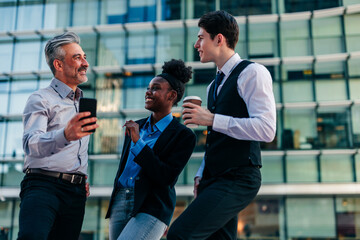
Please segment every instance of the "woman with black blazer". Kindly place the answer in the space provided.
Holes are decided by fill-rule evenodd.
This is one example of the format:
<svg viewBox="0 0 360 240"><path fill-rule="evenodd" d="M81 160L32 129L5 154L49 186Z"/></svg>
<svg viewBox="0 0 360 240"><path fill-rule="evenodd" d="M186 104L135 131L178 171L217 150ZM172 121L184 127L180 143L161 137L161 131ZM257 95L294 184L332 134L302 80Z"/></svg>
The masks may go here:
<svg viewBox="0 0 360 240"><path fill-rule="evenodd" d="M176 204L176 195L174 187L179 175L188 161L195 146L196 138L193 132L173 118L171 111L172 107L180 101L184 93L185 85L191 77L191 67L186 67L183 60L172 60L164 63L162 73L151 80L145 95L145 108L152 112L149 117L136 121L125 121L126 134L118 171L114 183L114 187L106 217L110 219L109 232L110 240L121 239L125 240L138 239L156 240L161 238L170 222Z"/></svg>

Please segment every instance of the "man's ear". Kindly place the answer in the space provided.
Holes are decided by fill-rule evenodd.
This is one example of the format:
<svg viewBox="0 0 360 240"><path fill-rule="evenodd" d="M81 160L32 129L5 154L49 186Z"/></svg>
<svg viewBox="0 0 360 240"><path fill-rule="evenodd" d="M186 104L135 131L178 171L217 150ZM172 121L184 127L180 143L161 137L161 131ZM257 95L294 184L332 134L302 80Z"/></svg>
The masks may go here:
<svg viewBox="0 0 360 240"><path fill-rule="evenodd" d="M225 41L225 37L221 34L220 33L216 36L217 40L217 44L219 45L221 44Z"/></svg>
<svg viewBox="0 0 360 240"><path fill-rule="evenodd" d="M53 65L56 70L57 71L61 71L63 68L63 62L58 59L56 59L53 61Z"/></svg>

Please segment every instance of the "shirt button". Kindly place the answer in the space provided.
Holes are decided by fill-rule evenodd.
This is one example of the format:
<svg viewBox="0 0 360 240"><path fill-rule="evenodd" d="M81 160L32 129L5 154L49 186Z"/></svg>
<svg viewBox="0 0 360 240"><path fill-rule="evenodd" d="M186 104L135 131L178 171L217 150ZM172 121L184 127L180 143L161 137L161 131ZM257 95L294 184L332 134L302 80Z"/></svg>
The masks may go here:
<svg viewBox="0 0 360 240"><path fill-rule="evenodd" d="M130 177L130 181L131 180L134 178Z"/></svg>
<svg viewBox="0 0 360 240"><path fill-rule="evenodd" d="M151 137L153 135L149 134L148 136Z"/></svg>
<svg viewBox="0 0 360 240"><path fill-rule="evenodd" d="M127 190L124 192L128 193L131 191Z"/></svg>
<svg viewBox="0 0 360 240"><path fill-rule="evenodd" d="M213 107L210 109L215 110L215 106L211 106Z"/></svg>

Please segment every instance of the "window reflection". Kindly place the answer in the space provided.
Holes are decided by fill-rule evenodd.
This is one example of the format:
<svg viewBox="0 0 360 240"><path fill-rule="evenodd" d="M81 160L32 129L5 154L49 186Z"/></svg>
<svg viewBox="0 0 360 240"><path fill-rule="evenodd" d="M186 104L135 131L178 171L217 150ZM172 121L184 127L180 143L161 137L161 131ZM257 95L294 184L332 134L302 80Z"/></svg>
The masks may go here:
<svg viewBox="0 0 360 240"><path fill-rule="evenodd" d="M277 43L277 29L275 21L274 23L249 23L249 58L270 58L278 56Z"/></svg>
<svg viewBox="0 0 360 240"><path fill-rule="evenodd" d="M73 7L72 25L75 26L93 26L98 24L97 14L98 6L98 1L96 0L74 0ZM86 41L82 41L83 44Z"/></svg>
<svg viewBox="0 0 360 240"><path fill-rule="evenodd" d="M264 14L270 14L272 9L271 0L254 0L250 1L242 0L222 0L220 3L220 9L224 10L235 16L251 15Z"/></svg>
<svg viewBox="0 0 360 240"><path fill-rule="evenodd" d="M352 14L350 15L345 15L344 18L345 29L346 39L346 43L347 51L350 52L356 51L360 51L360 45L358 44L360 41L360 30L358 24L360 20L360 14Z"/></svg>
<svg viewBox="0 0 360 240"><path fill-rule="evenodd" d="M38 70L40 65L40 58L39 60L40 54L39 55L40 49L40 45L41 45L40 41L34 40L23 40L25 41L20 41L15 44L15 50L14 63L13 70L16 71L31 71Z"/></svg>
<svg viewBox="0 0 360 240"><path fill-rule="evenodd" d="M354 180L353 170L352 166L353 162L352 160L352 156L348 155L333 154L331 155L321 155L320 157L321 179L322 182L353 182Z"/></svg>
<svg viewBox="0 0 360 240"><path fill-rule="evenodd" d="M44 29L51 29L69 26L70 20L70 10L71 6L70 4L70 0L47 0L46 3L45 7L44 22Z"/></svg>
<svg viewBox="0 0 360 240"><path fill-rule="evenodd" d="M5 142L6 122L2 120L0 120L0 157L3 157L5 149L4 150L5 146Z"/></svg>
<svg viewBox="0 0 360 240"><path fill-rule="evenodd" d="M183 59L184 57L184 32L182 28L174 28L170 29L162 29L158 31L157 39L156 54L156 62L159 63L163 63L164 61L168 61L173 58L176 59Z"/></svg>
<svg viewBox="0 0 360 240"><path fill-rule="evenodd" d="M300 156L288 155L286 158L286 172L287 182L292 183L318 182L319 181L317 156L315 155L308 155Z"/></svg>
<svg viewBox="0 0 360 240"><path fill-rule="evenodd" d="M198 1L194 1L194 18L199 18L204 14L208 12L215 11L215 0L196 0Z"/></svg>
<svg viewBox="0 0 360 240"><path fill-rule="evenodd" d="M262 156L262 163L263 167L261 169L262 179L263 183L283 183L284 181L284 177L283 160L283 156Z"/></svg>
<svg viewBox="0 0 360 240"><path fill-rule="evenodd" d="M124 123L124 119L111 118L113 119L99 119L97 123L99 124L99 128L98 128L93 136L93 149L91 153L98 154L109 154L118 153L121 151L123 138L123 132L122 127Z"/></svg>
<svg viewBox="0 0 360 240"><path fill-rule="evenodd" d="M22 114L23 111L28 98L33 92L34 91L38 89L38 83L36 79L16 79L11 82L11 87L10 104L9 113L14 114Z"/></svg>
<svg viewBox="0 0 360 240"><path fill-rule="evenodd" d="M360 225L359 221L360 211L359 207L360 205L360 199L352 197L337 197L336 200L336 213L337 231L337 235L338 239L343 238L359 238L360 234L358 230L359 225Z"/></svg>
<svg viewBox="0 0 360 240"><path fill-rule="evenodd" d="M317 133L316 116L315 109L285 109L284 114L284 129L282 133L281 139L282 149L311 149L317 147Z"/></svg>
<svg viewBox="0 0 360 240"><path fill-rule="evenodd" d="M22 147L23 126L22 122L15 121L17 122L8 122L7 127L6 139L5 146L5 156L12 157L21 157L24 155Z"/></svg>
<svg viewBox="0 0 360 240"><path fill-rule="evenodd" d="M311 49L311 42L310 37L309 24L307 20L291 21L287 22L283 21L280 22L280 28L281 44L280 49L281 47L281 52L284 57L289 56L308 56L312 54Z"/></svg>
<svg viewBox="0 0 360 240"><path fill-rule="evenodd" d="M118 169L119 163L119 159L102 159L100 160L91 160L90 159L88 173L89 171L89 178L91 179L92 185L97 186L112 186Z"/></svg>
<svg viewBox="0 0 360 240"><path fill-rule="evenodd" d="M1 41L0 44L0 73L5 72L10 72L12 67L13 51L13 42L7 41ZM1 17L1 12L0 15Z"/></svg>
<svg viewBox="0 0 360 240"><path fill-rule="evenodd" d="M36 0L35 0L33 1L21 1L20 0L18 9L17 26L16 30L37 30L42 29L43 6L42 1Z"/></svg>
<svg viewBox="0 0 360 240"><path fill-rule="evenodd" d="M173 20L180 19L181 17L181 0L162 0L162 20Z"/></svg>
<svg viewBox="0 0 360 240"><path fill-rule="evenodd" d="M0 23L1 21L0 28L0 32L11 31L12 31L15 29L16 5L16 0L8 0L4 2L2 0L0 3Z"/></svg>
<svg viewBox="0 0 360 240"><path fill-rule="evenodd" d="M122 88L123 82L123 77L119 74L111 74L109 73L98 77L96 81L96 86L97 92L96 90L97 108L98 112L117 112L123 108L123 92Z"/></svg>
<svg viewBox="0 0 360 240"><path fill-rule="evenodd" d="M152 30L143 30L141 31L133 31L129 32L129 36L127 40L128 42L128 52L126 62L126 64L139 64L154 63L155 61L155 38L154 31Z"/></svg>
<svg viewBox="0 0 360 240"><path fill-rule="evenodd" d="M329 0L325 1L319 0L306 1L302 0L285 0L285 8L286 12L295 12L310 11L314 10L330 8L339 6L339 1L337 0Z"/></svg>
<svg viewBox="0 0 360 240"><path fill-rule="evenodd" d="M119 32L117 33L105 34L101 34L100 37L99 45L98 50L98 66L121 66L125 65L125 58L126 54L125 45L126 40L125 39L125 33L123 32Z"/></svg>
<svg viewBox="0 0 360 240"><path fill-rule="evenodd" d="M279 239L280 231L280 221L281 217L280 212L279 200L275 199L261 199L251 203L243 210L238 214L238 232L237 236L241 239L272 239L274 240Z"/></svg>
<svg viewBox="0 0 360 240"><path fill-rule="evenodd" d="M318 138L316 144L318 148L346 148L350 147L349 136L350 127L349 116L349 108L320 108L318 112L317 119L317 128Z"/></svg>
<svg viewBox="0 0 360 240"><path fill-rule="evenodd" d="M1 165L0 166L2 166L2 170L1 172L3 175L3 186L9 186L18 187L20 184L24 176L23 169L23 163L21 162L6 162Z"/></svg>
<svg viewBox="0 0 360 240"><path fill-rule="evenodd" d="M6 114L8 110L8 106L9 90L9 80L7 79L0 79L0 111L0 115L5 114Z"/></svg>
<svg viewBox="0 0 360 240"><path fill-rule="evenodd" d="M353 140L353 147L355 147L359 148L360 146L360 125L358 122L360 118L360 105L356 104L351 109L352 122Z"/></svg>

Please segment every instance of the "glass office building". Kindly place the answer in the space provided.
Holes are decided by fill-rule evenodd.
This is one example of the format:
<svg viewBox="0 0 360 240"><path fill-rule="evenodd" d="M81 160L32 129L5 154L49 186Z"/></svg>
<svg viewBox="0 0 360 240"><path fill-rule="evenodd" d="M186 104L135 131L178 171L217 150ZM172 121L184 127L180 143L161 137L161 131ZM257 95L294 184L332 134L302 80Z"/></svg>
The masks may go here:
<svg viewBox="0 0 360 240"><path fill-rule="evenodd" d="M214 77L216 68L213 63L202 64L194 47L198 31L197 20L205 12L222 9L236 16L240 29L239 42L236 49L240 56L265 65L272 75L274 92L277 104L277 134L273 143L262 143L263 184L258 196L246 209L239 214L238 239L360 239L360 233L360 73L360 0L71 0L0 0L0 239L16 239L18 228L19 198L19 185L23 177L22 122L22 112L27 99L32 92L49 84L52 75L45 61L43 50L47 40L56 34L66 31L73 31L79 34L91 68L88 72L89 81L81 86L87 97L98 98L98 113L100 127L92 137L89 149L89 179L91 186L91 196L88 200L82 232L82 239L108 239L108 222L104 217L121 153L124 133L122 127L126 120L139 118L150 115L144 108L144 95L146 87L154 75L160 73L163 62L173 58L182 59L195 70L185 95L197 95L206 100L206 87ZM206 128L199 127L194 130L197 136L197 146L177 185L177 205L174 215L175 219L192 200L193 178L202 159ZM174 109L174 115L180 119L181 106Z"/></svg>

